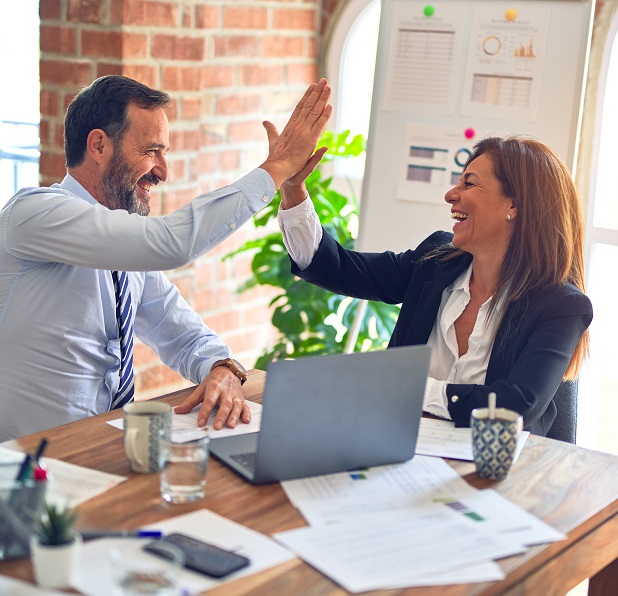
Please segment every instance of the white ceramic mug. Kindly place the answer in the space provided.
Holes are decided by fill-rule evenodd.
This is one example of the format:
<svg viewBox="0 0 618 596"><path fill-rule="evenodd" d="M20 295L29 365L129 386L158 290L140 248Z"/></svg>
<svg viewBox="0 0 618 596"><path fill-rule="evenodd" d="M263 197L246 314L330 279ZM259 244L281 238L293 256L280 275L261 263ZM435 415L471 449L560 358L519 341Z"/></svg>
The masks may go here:
<svg viewBox="0 0 618 596"><path fill-rule="evenodd" d="M123 408L124 440L124 448L132 470L139 473L153 473L159 471L159 443L160 437L170 437L172 418L172 407L166 403L151 401L127 403Z"/></svg>

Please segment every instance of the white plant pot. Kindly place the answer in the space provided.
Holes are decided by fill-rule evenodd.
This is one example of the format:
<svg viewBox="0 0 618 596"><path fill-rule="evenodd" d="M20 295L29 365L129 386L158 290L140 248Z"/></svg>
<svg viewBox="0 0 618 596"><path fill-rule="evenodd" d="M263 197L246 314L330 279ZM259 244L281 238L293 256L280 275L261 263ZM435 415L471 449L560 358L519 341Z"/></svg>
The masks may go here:
<svg viewBox="0 0 618 596"><path fill-rule="evenodd" d="M51 588L65 588L70 587L77 566L82 544L82 536L75 531L73 542L63 545L49 545L41 544L37 537L32 537L30 543L30 549L35 579L40 586Z"/></svg>

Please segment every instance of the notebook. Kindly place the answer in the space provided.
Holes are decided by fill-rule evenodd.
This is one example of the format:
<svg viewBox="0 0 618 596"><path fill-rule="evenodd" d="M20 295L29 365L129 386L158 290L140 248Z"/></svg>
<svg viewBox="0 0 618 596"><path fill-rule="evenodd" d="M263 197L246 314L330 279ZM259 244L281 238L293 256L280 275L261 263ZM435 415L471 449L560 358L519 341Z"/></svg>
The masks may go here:
<svg viewBox="0 0 618 596"><path fill-rule="evenodd" d="M407 461L413 457L417 440L431 349L427 345L391 348L386 350L347 354L337 354L273 362L267 367L260 432L211 439L209 453L254 485Z"/></svg>

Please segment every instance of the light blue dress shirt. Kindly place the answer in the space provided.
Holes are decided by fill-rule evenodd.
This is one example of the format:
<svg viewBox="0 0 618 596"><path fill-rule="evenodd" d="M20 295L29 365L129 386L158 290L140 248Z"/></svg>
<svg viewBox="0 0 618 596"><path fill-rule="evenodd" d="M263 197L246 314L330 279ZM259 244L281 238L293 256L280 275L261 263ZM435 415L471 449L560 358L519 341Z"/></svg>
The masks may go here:
<svg viewBox="0 0 618 596"><path fill-rule="evenodd" d="M181 209L161 217L146 217L120 210L110 210L100 204L69 174L59 185L19 192L0 212L0 441L6 440L108 411L119 382L120 350L111 270L128 270L136 336L157 353L164 363L195 384L200 383L215 362L232 354L224 342L184 300L174 285L160 271L184 266L215 246L269 203L277 189L267 171L258 168L232 185L198 197Z"/></svg>

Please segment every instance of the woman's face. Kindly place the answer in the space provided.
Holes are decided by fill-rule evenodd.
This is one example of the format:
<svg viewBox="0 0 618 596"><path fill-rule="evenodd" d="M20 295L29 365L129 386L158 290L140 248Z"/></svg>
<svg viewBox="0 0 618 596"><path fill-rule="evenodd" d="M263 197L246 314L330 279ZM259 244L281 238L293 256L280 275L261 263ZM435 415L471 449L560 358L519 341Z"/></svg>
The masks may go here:
<svg viewBox="0 0 618 596"><path fill-rule="evenodd" d="M517 210L513 206L513 201L505 196L498 181L493 172L493 165L490 157L486 154L482 154L471 162L462 175L459 184L446 193L445 199L451 206L451 216L455 222L453 226L453 245L477 257L493 255L503 259L512 236L514 223L517 216Z"/></svg>

